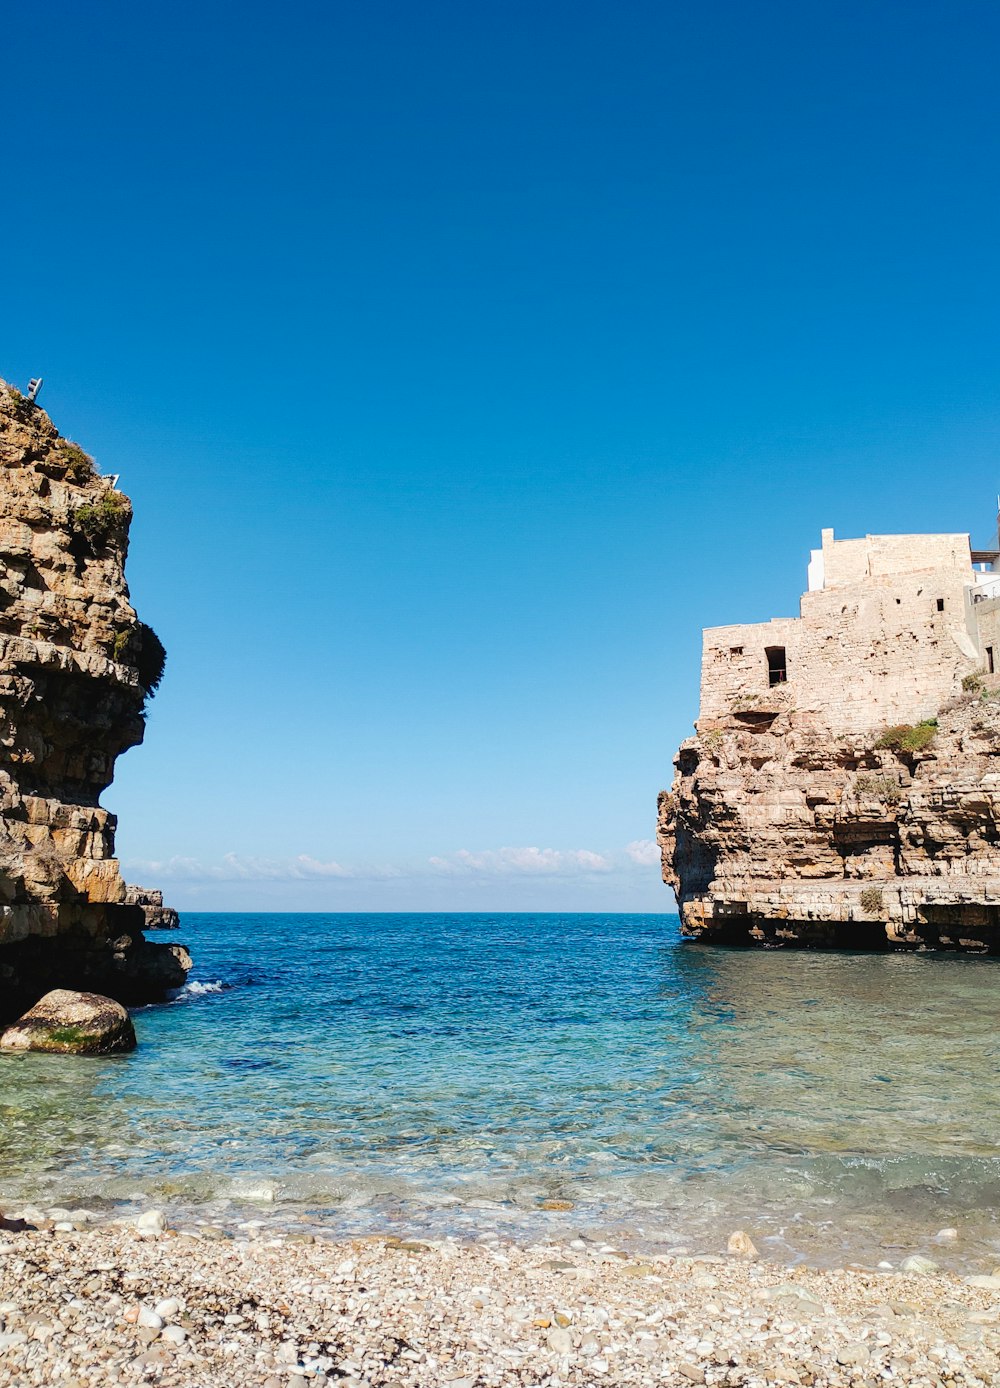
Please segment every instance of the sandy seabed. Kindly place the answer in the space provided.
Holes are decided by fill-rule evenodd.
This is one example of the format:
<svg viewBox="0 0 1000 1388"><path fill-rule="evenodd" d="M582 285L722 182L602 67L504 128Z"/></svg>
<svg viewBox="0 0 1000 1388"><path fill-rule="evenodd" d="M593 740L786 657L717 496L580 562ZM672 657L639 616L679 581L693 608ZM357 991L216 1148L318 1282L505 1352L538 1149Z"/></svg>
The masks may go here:
<svg viewBox="0 0 1000 1388"><path fill-rule="evenodd" d="M117 1224L0 1230L0 1385L66 1388L112 1384L203 1385L207 1388L308 1388L315 1383L336 1383L339 1388L490 1388L494 1385L722 1385L751 1388L770 1384L980 1386L1000 1384L1000 1281L986 1268L978 1286L949 1273L914 1275L861 1269L819 1270L737 1258L640 1257L581 1240L521 1248L499 1243L421 1242L379 1237L339 1241L304 1234L274 1238L264 1229L233 1234L219 1228L159 1229Z"/></svg>

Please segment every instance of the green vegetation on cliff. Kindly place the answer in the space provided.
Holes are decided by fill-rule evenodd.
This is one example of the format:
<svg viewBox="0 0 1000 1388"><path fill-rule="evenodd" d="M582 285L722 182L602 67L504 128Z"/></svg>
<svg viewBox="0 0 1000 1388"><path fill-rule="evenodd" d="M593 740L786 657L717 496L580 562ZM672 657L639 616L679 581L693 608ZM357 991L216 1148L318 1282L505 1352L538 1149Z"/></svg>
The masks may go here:
<svg viewBox="0 0 1000 1388"><path fill-rule="evenodd" d="M937 719L927 719L913 725L894 725L886 729L877 740L875 745L877 749L891 750L895 752L912 753L924 750L933 742L938 726Z"/></svg>
<svg viewBox="0 0 1000 1388"><path fill-rule="evenodd" d="M74 531L84 539L93 552L104 548L112 538L121 535L129 514L127 503L117 492L109 491L96 502L82 504L72 513L71 522Z"/></svg>

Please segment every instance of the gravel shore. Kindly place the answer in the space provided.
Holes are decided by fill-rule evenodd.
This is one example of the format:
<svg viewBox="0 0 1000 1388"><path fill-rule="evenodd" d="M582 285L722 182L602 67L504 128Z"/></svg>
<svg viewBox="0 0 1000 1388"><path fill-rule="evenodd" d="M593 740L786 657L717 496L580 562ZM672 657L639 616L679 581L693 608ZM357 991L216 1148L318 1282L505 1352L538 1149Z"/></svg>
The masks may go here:
<svg viewBox="0 0 1000 1388"><path fill-rule="evenodd" d="M72 1217L45 1228L0 1230L0 1385L58 1388L141 1383L239 1388L305 1388L320 1380L346 1388L489 1388L493 1385L741 1385L915 1385L921 1388L982 1387L1000 1382L1000 1276L963 1280L950 1274L784 1268L747 1258L636 1257L582 1241L524 1248L376 1238L338 1243L303 1235L274 1239L263 1230L232 1236L222 1229L170 1230L155 1211L143 1217L145 1227L82 1224Z"/></svg>

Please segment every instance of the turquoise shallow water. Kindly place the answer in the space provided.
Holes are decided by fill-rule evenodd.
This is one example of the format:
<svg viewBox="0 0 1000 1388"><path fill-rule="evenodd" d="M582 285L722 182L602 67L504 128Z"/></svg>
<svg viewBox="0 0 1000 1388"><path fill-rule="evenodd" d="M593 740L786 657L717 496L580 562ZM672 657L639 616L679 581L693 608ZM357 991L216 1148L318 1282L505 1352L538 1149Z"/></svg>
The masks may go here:
<svg viewBox="0 0 1000 1388"><path fill-rule="evenodd" d="M339 1231L382 1229L522 1236L583 1231L642 1246L717 1251L731 1228L746 1227L774 1255L816 1261L899 1259L905 1250L932 1250L942 1263L1000 1261L1000 1133L994 1096L1000 1055L1000 981L994 960L731 951L680 943L675 916L532 915L185 915L180 935L196 957L195 982L172 1004L135 1013L141 1048L132 1056L98 1061L33 1056L0 1058L0 1208L25 1201L112 1210L150 1203L171 1205L178 1217L322 1222ZM937 1251L936 1230L958 1226L961 1238ZM573 1202L569 1211L545 1211L546 1199Z"/></svg>

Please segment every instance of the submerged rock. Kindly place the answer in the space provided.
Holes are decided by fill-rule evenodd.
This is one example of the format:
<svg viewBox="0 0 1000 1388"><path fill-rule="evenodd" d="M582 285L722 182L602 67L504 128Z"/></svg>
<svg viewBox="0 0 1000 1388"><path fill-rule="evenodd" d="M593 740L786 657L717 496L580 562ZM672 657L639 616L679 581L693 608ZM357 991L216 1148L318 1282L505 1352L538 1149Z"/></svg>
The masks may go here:
<svg viewBox="0 0 1000 1388"><path fill-rule="evenodd" d="M132 1051L137 1045L133 1024L126 1009L114 1000L95 994L58 989L46 994L32 1009L0 1035L0 1049L11 1051L31 1051L87 1055L105 1055Z"/></svg>
<svg viewBox="0 0 1000 1388"><path fill-rule="evenodd" d="M993 1291L1000 1291L1000 1276L995 1273L990 1275L975 1275L967 1277L965 1280L968 1285L979 1289Z"/></svg>
<svg viewBox="0 0 1000 1388"><path fill-rule="evenodd" d="M759 1257L758 1250L750 1237L745 1231L736 1230L729 1237L727 1246L729 1254L751 1258Z"/></svg>

